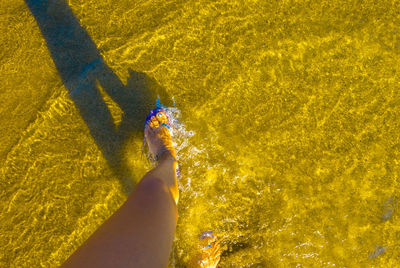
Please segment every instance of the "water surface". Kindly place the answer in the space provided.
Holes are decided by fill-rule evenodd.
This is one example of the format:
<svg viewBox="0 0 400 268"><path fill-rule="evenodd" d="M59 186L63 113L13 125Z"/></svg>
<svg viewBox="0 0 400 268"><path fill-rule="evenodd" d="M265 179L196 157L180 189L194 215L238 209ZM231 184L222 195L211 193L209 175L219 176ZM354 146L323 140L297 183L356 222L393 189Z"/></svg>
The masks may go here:
<svg viewBox="0 0 400 268"><path fill-rule="evenodd" d="M168 106L174 96L187 135L179 140L180 186L179 219L170 267L182 267L189 259L198 235L207 230L213 230L219 234L224 249L220 267L393 267L400 263L399 245L400 231L398 208L400 167L400 93L399 89L400 31L399 1L149 1L54 1L43 9L35 0L19 1L3 0L0 22L4 30L0 38L1 85L0 150L1 172L0 211L0 267L57 267L80 245L123 203L133 186L152 166L141 154L144 116L159 94Z"/></svg>

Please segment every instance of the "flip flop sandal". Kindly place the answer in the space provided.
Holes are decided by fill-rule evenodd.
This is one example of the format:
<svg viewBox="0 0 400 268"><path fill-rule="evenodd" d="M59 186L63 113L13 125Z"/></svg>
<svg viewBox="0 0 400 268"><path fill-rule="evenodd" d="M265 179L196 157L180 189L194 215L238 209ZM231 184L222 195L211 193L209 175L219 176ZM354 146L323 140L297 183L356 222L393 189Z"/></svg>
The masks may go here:
<svg viewBox="0 0 400 268"><path fill-rule="evenodd" d="M150 111L145 120L145 127L148 125L153 129L163 142L164 147L158 152L154 156L154 152L150 152L153 161L157 161L164 152L169 151L176 160L176 152L172 144L171 127L170 120L165 109L166 107L161 104L158 99L156 108ZM166 128L168 131L161 131L162 128ZM144 137L144 146L146 143L146 137Z"/></svg>

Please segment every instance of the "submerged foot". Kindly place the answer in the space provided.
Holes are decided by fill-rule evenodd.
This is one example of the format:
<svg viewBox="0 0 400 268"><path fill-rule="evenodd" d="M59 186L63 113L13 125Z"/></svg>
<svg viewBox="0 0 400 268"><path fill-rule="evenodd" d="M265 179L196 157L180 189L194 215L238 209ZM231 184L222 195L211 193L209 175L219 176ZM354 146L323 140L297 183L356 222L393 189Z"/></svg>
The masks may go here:
<svg viewBox="0 0 400 268"><path fill-rule="evenodd" d="M220 260L221 251L218 238L210 231L208 231L203 233L200 237L199 246L199 251L192 260L188 267L191 268L216 268Z"/></svg>
<svg viewBox="0 0 400 268"><path fill-rule="evenodd" d="M145 134L146 141L148 145L149 151L154 161L158 161L162 155L168 152L176 159L176 153L174 148L172 144L172 140L170 132L170 127L168 117L163 109L158 109L153 113L149 114L148 118L146 119Z"/></svg>
<svg viewBox="0 0 400 268"><path fill-rule="evenodd" d="M169 119L164 109L162 108L157 108L152 110L146 118L145 123L145 141L148 145L149 152L151 155L151 159L155 167L146 174L158 178L166 184L176 205L178 203L179 197L179 191L177 181L177 162L175 149L172 143L172 139L170 131L171 127L169 124Z"/></svg>

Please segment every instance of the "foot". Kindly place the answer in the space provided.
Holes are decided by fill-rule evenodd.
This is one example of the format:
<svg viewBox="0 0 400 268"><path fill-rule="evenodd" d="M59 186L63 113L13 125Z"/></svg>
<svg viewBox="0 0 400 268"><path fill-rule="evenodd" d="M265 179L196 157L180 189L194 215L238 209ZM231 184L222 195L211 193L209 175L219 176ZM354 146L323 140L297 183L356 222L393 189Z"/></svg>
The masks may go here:
<svg viewBox="0 0 400 268"><path fill-rule="evenodd" d="M164 111L159 111L155 115L151 116L145 127L145 136L149 149L149 151L155 161L158 161L161 157L165 157L165 155L171 155L176 160L176 153L174 148L173 148L171 135L170 132L170 127L168 123L168 118Z"/></svg>
<svg viewBox="0 0 400 268"><path fill-rule="evenodd" d="M218 239L211 231L208 231L203 233L200 237L199 246L199 252L192 260L189 266L191 268L216 268L220 260L221 251Z"/></svg>

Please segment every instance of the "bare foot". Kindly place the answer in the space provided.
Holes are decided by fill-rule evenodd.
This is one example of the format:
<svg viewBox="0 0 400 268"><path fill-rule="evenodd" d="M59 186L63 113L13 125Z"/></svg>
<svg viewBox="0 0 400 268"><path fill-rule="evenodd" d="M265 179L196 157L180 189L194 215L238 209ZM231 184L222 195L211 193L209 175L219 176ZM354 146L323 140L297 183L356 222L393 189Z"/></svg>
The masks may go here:
<svg viewBox="0 0 400 268"><path fill-rule="evenodd" d="M146 174L158 178L163 181L168 188L176 204L178 204L179 196L179 191L177 181L177 168L178 164L176 158L176 153L172 143L172 139L170 131L169 119L163 108L157 108L152 110L146 118L145 123L145 141L148 145L149 151L152 157L152 162L155 167Z"/></svg>
<svg viewBox="0 0 400 268"><path fill-rule="evenodd" d="M176 160L176 153L173 147L172 142L170 131L169 121L167 116L164 111L160 110L154 115L150 119L147 123L145 127L145 136L149 149L149 151L155 161L157 161L165 152L169 152Z"/></svg>
<svg viewBox="0 0 400 268"><path fill-rule="evenodd" d="M216 268L220 260L221 251L218 239L211 231L208 231L203 233L200 237L199 246L199 251L197 255L193 258L188 267L191 268Z"/></svg>

